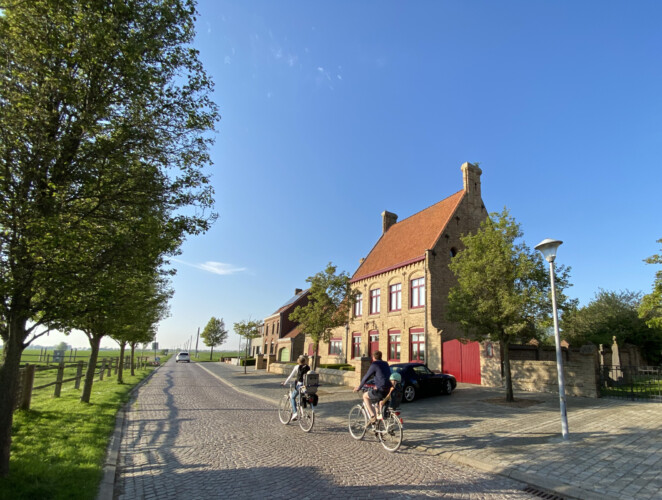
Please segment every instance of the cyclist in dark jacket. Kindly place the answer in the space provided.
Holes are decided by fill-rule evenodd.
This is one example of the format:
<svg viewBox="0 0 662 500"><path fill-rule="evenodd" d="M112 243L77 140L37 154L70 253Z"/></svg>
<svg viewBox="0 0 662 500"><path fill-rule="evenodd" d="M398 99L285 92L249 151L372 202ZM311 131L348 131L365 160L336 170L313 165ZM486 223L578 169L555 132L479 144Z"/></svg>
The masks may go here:
<svg viewBox="0 0 662 500"><path fill-rule="evenodd" d="M391 372L388 363L382 360L382 354L380 350L373 353L373 361L368 371L362 379L358 387L354 388L354 392L359 392L370 377L374 376L374 381L375 387L363 394L364 405L368 410L370 417L369 424L375 423L376 419L372 404L381 401L389 392L391 385L389 379Z"/></svg>

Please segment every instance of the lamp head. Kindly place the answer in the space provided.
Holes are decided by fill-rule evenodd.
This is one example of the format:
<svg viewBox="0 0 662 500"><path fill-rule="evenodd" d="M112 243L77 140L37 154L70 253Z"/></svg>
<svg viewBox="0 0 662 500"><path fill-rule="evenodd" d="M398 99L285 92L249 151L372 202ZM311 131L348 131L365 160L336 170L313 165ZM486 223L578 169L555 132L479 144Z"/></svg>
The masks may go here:
<svg viewBox="0 0 662 500"><path fill-rule="evenodd" d="M551 263L555 261L556 253L558 248L563 242L559 240L553 240L548 238L544 240L534 247L535 249L540 251L543 255L546 261Z"/></svg>

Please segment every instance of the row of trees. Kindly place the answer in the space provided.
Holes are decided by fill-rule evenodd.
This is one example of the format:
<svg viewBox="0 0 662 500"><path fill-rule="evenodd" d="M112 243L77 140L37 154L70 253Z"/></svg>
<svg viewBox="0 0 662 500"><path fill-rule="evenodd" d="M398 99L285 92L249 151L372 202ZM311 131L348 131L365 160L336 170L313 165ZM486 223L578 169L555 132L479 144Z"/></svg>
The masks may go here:
<svg viewBox="0 0 662 500"><path fill-rule="evenodd" d="M158 321L166 315L171 292L167 257L177 254L186 235L202 233L213 221L213 193L203 167L210 163L208 151L219 112L210 98L212 85L191 45L194 35L195 8L192 0L159 0L130 2L42 1L2 0L0 9L0 334L4 344L0 370L0 477L8 474L13 410L22 351L51 328L63 331L82 330L88 337L92 352L81 401L89 402L93 376L101 339L109 334L119 342L121 349L151 340Z"/></svg>
<svg viewBox="0 0 662 500"><path fill-rule="evenodd" d="M212 317L207 324L202 332L201 337L206 346L211 347L210 360L213 358L213 351L214 347L222 345L227 340L228 332L225 327L224 320ZM261 322L249 319L234 323L234 329L235 333L246 340L245 347L246 350L245 357L248 358L248 350L249 340L259 337L260 333ZM246 372L246 363L244 363L244 368Z"/></svg>
<svg viewBox="0 0 662 500"><path fill-rule="evenodd" d="M461 325L469 339L482 340L488 339L504 345L536 339L544 343L553 342L551 288L547 266L540 254L530 249L524 242L520 226L505 208L501 213L494 213L482 223L478 232L462 237L464 248L452 260L450 268L458 281L449 294L447 317ZM640 347L651 363L659 363L662 352L662 270L657 273L653 292L642 299L640 293L600 291L595 300L585 307L579 308L577 300L569 298L565 291L570 287L570 267L556 265L557 306L562 317L563 336L571 343L581 345L587 342L610 344L613 335L617 336L619 343L631 343ZM336 266L329 264L325 270L307 279L310 286L310 302L304 307L297 307L289 318L301 324L303 330L313 339L317 356L320 341L329 342L333 329L348 323L353 296L347 273L336 274ZM513 394L508 349L503 349L506 399L512 402ZM662 264L662 255L655 255L645 261L655 264Z"/></svg>

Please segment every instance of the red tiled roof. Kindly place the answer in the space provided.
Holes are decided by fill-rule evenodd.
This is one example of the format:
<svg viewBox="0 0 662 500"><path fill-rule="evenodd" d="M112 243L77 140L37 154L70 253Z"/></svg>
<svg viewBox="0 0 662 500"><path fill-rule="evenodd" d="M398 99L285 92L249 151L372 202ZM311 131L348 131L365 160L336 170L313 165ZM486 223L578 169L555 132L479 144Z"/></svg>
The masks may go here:
<svg viewBox="0 0 662 500"><path fill-rule="evenodd" d="M298 325L295 327L289 332L280 339L280 340L284 339L288 339L296 337L300 332L301 334L302 329L300 325Z"/></svg>
<svg viewBox="0 0 662 500"><path fill-rule="evenodd" d="M422 260L425 256L425 251L432 248L444 230L464 195L466 191L462 190L435 204L391 226L380 238L367 257L354 274L351 281L355 282L407 264Z"/></svg>

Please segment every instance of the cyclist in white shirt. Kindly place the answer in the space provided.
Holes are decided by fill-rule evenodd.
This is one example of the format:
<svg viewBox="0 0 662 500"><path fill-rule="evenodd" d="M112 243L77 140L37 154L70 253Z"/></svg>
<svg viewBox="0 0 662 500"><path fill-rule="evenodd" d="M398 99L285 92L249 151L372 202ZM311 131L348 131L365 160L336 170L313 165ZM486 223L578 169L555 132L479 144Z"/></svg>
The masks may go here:
<svg viewBox="0 0 662 500"><path fill-rule="evenodd" d="M298 363L287 378L281 385L287 385L293 377L296 381L295 389L291 393L290 399L292 407L292 420L296 420L298 416L296 410L296 399L299 389L303 384L304 376L310 369L307 363L307 358L305 355L301 355L297 359Z"/></svg>

